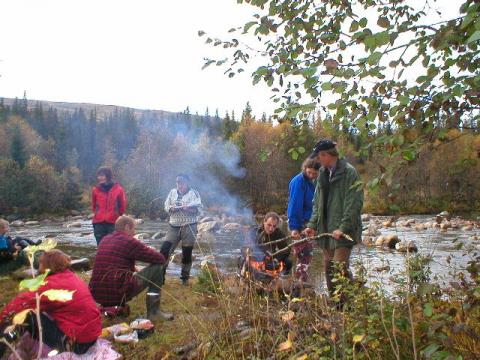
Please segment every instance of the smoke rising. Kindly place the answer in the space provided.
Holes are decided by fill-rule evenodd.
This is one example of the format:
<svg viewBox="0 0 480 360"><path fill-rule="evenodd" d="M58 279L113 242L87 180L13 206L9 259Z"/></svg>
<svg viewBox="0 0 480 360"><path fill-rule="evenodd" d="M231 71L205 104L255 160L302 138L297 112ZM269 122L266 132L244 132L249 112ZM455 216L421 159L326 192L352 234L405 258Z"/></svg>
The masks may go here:
<svg viewBox="0 0 480 360"><path fill-rule="evenodd" d="M140 121L140 136L136 147L121 170L121 179L131 195L138 197L140 201L133 200L132 207L137 207L136 211L140 213L142 205L147 213L150 207L149 202L156 198L155 209L163 208L163 202L171 189L175 187L175 178L178 173L186 173L191 177L190 185L199 191L205 208L211 211L231 215L252 215L250 210L246 209L245 202L235 191L235 185L245 176L246 170L240 166L240 151L234 143L223 139L220 119L212 117L184 116L176 118L169 118L160 120L148 118Z"/></svg>

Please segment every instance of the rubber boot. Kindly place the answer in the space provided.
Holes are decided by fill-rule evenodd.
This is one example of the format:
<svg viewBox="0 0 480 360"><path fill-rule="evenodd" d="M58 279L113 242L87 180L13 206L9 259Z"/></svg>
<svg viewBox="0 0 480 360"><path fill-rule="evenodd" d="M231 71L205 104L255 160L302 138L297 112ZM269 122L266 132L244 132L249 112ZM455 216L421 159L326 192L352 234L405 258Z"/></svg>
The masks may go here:
<svg viewBox="0 0 480 360"><path fill-rule="evenodd" d="M173 320L174 316L170 313L164 312L160 310L160 302L161 298L160 293L148 292L146 295L146 306L147 312L146 316L148 320L154 321L161 320L159 319L166 320Z"/></svg>
<svg viewBox="0 0 480 360"><path fill-rule="evenodd" d="M192 255L193 247L188 246L190 247L182 247L182 263L181 274L180 278L182 282L183 285L188 285L188 281L190 276L190 272L192 264Z"/></svg>

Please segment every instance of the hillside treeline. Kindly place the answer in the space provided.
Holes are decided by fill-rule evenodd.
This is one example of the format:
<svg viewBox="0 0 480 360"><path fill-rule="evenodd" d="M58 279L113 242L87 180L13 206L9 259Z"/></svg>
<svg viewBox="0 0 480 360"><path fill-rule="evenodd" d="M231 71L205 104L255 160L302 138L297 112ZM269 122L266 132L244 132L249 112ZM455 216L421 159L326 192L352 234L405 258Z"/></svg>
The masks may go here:
<svg viewBox="0 0 480 360"><path fill-rule="evenodd" d="M0 212L4 216L13 214L52 213L85 208L88 203L90 188L95 182L95 170L102 165L111 165L126 190L129 201L128 212L155 217L163 215L162 204L168 192L174 185L175 175L180 172L190 174L193 185L199 189L207 207L221 212L258 211L274 210L284 213L288 197L288 181L299 171L301 163L318 138L329 137L337 141L343 154L358 168L367 192L366 211L378 213L407 212L423 213L446 209L454 211L475 211L480 205L480 138L478 124L473 123L467 128L440 123L426 130L414 124L406 131L399 133L387 125L381 126L367 138L360 137L355 128L336 123L329 117L318 114L300 125L287 121L279 124L264 115L257 120L248 104L237 120L232 112L224 115L192 114L188 111L159 118L155 112L145 111L140 114L128 108L116 108L106 115L98 116L95 110L86 111L80 107L70 111L58 111L53 107L44 108L40 101L31 106L26 99L16 99L9 106L0 100ZM392 142L405 141L415 139L418 145L408 156L391 154ZM383 145L368 146L382 136L386 138ZM385 170L395 164L394 171Z"/></svg>

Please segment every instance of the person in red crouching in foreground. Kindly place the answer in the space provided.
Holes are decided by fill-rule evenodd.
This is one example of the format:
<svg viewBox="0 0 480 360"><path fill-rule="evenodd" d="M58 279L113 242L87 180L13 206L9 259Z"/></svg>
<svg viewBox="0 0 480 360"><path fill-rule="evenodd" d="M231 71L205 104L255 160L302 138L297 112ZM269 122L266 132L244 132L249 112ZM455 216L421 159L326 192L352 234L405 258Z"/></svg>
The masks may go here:
<svg viewBox="0 0 480 360"><path fill-rule="evenodd" d="M119 216L123 215L126 209L126 204L127 202L125 192L119 183L113 181L113 173L111 167L100 167L97 172L97 179L98 183L92 190L92 210L94 214L92 221L94 231L94 235L96 239L97 246L105 235L112 233L114 230L114 225Z"/></svg>
<svg viewBox="0 0 480 360"><path fill-rule="evenodd" d="M147 310L147 318L153 321L160 319L173 320L173 315L160 311L161 286L163 282L163 264L165 264L165 257L159 252L134 238L135 232L135 222L133 218L126 216L120 216L115 223L115 232L104 237L99 245L95 259L91 280L89 286L95 300L105 308L118 307L127 307L127 302L147 288L146 306ZM151 264L137 273L135 265L136 260Z"/></svg>
<svg viewBox="0 0 480 360"><path fill-rule="evenodd" d="M50 289L73 291L72 300L62 301L51 300L46 296L40 296L40 315L43 343L61 352L66 351L72 351L77 354L83 354L94 344L101 333L102 327L100 313L86 284L73 272L69 268L71 258L59 250L55 249L44 253L39 260L39 272L43 273L49 269L45 282L36 292L30 291L21 293L4 308L0 315L0 322L2 329L8 323L11 317L23 310L36 308L36 293L41 294ZM34 312L30 312L26 320L26 328L35 340L39 338L39 333L37 319Z"/></svg>

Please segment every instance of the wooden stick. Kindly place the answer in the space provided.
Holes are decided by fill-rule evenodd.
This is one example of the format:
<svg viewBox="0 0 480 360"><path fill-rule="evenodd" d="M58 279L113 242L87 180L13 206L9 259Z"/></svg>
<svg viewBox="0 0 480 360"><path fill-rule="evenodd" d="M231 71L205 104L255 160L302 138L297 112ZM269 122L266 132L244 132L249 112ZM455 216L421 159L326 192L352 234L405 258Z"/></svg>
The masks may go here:
<svg viewBox="0 0 480 360"><path fill-rule="evenodd" d="M292 239L292 236L289 236L276 240L260 244L258 245L264 246L277 243L282 242L286 240ZM321 233L323 234L316 235L312 237L303 238L302 240L306 239L309 240L316 240L322 237L324 237L328 236L332 237L334 235L331 233ZM353 242L354 241L349 235L345 234L341 235L346 238L348 240Z"/></svg>
<svg viewBox="0 0 480 360"><path fill-rule="evenodd" d="M267 252L268 255L273 257L279 254L284 252L285 250L302 243L308 242L308 241L320 239L320 238L329 236L333 238L333 234L329 233L323 233L318 235L311 237L304 238L300 240L293 242L285 247L285 248L279 250L274 253L271 253ZM345 234L341 236L348 240L354 242L354 241L349 235ZM285 238L275 241L276 242L283 241L287 239L288 238ZM270 244L275 242L273 242L269 242L271 243L260 244L263 245Z"/></svg>
<svg viewBox="0 0 480 360"><path fill-rule="evenodd" d="M276 240L260 244L258 244L264 246L278 243L283 241L288 240L292 238L292 236L289 236Z"/></svg>

